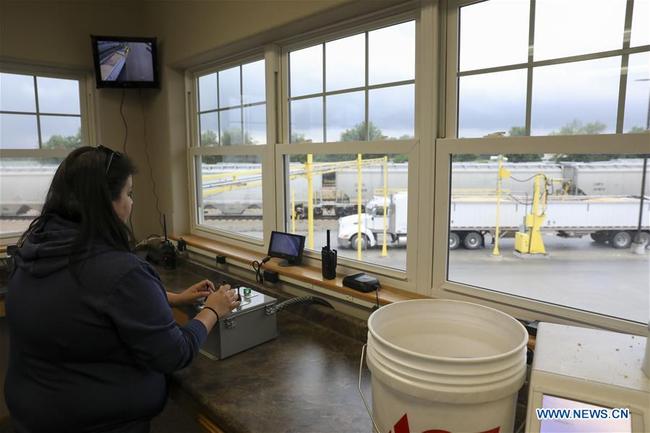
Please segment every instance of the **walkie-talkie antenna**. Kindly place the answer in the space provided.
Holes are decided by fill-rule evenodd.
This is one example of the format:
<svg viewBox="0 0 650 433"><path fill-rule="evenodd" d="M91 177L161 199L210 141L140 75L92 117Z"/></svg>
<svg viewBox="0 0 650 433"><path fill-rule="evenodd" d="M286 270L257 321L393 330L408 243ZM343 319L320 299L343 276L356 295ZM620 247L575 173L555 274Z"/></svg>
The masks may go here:
<svg viewBox="0 0 650 433"><path fill-rule="evenodd" d="M167 234L166 221L166 216L167 215L163 214L163 223L164 239L166 243L168 240Z"/></svg>
<svg viewBox="0 0 650 433"><path fill-rule="evenodd" d="M327 250L330 250L330 231L328 228L327 233Z"/></svg>

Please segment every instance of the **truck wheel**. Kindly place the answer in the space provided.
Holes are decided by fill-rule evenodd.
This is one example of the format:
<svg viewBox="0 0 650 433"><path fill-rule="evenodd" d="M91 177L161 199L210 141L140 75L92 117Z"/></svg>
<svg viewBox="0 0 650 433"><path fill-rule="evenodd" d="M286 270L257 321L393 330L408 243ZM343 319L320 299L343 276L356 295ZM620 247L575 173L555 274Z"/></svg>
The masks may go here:
<svg viewBox="0 0 650 433"><path fill-rule="evenodd" d="M453 232L452 231L449 235L449 250L453 250L457 249L460 245L460 237L457 233Z"/></svg>
<svg viewBox="0 0 650 433"><path fill-rule="evenodd" d="M470 232L465 235L464 241L463 239L463 244L466 249L472 250L479 249L483 243L483 239L481 234L477 232Z"/></svg>
<svg viewBox="0 0 650 433"><path fill-rule="evenodd" d="M629 248L632 241L632 237L629 232L624 231L620 231L614 233L610 239L610 243L613 248L620 249Z"/></svg>
<svg viewBox="0 0 650 433"><path fill-rule="evenodd" d="M607 232L602 231L598 231L598 232L591 233L590 236L595 242L599 243L603 243L607 241L608 237L608 236Z"/></svg>
<svg viewBox="0 0 650 433"><path fill-rule="evenodd" d="M366 250L368 248L369 242L368 238L365 234L361 234L361 248L362 250ZM355 250L357 249L357 235L353 235L350 239L350 247Z"/></svg>

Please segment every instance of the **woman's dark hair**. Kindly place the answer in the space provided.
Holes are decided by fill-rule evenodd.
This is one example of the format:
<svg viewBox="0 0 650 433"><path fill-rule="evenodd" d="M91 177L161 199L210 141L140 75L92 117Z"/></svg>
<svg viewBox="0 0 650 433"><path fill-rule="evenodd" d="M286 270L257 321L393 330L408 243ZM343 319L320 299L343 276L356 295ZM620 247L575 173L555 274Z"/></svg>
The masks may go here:
<svg viewBox="0 0 650 433"><path fill-rule="evenodd" d="M34 231L42 227L54 214L66 220L79 223L79 233L71 252L81 252L95 240L102 240L114 248L128 251L132 249L133 234L129 228L118 216L113 209L112 202L118 198L129 177L137 172L136 168L129 157L101 146L95 147L86 146L74 150L65 158L56 171L46 197L40 216L35 219L21 238L20 244Z"/></svg>

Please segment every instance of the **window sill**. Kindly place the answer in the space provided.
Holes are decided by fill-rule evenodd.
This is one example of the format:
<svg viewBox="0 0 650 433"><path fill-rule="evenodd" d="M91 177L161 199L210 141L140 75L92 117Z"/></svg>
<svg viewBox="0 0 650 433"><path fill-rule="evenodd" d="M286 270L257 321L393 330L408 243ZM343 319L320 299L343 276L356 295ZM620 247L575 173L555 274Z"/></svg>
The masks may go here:
<svg viewBox="0 0 650 433"><path fill-rule="evenodd" d="M320 268L309 266L283 267L279 266L279 260L274 258L264 265L264 270L272 270L285 277L313 285L374 304L376 300L375 292L363 293L342 286L342 275L332 280L323 280ZM229 259L240 263L247 267L255 260L261 260L260 253L193 235L183 235L174 239L182 238L190 246L219 255L225 256ZM428 298L419 294L388 286L382 285L379 294L379 303L384 305L399 301Z"/></svg>

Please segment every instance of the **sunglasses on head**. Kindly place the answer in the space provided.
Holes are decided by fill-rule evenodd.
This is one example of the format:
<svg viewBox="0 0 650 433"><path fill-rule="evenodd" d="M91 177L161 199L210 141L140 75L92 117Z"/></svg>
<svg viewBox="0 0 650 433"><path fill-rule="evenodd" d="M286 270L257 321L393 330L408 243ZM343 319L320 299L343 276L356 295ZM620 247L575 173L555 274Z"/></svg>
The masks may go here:
<svg viewBox="0 0 650 433"><path fill-rule="evenodd" d="M106 156L106 167L105 174L108 174L112 163L114 159L118 159L122 157L122 153L113 150L109 148L102 145L99 145L95 148L99 151L103 152Z"/></svg>

